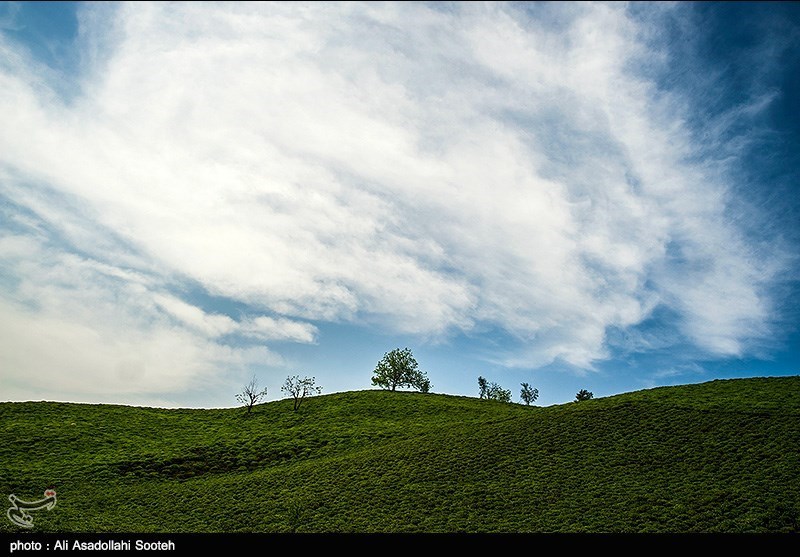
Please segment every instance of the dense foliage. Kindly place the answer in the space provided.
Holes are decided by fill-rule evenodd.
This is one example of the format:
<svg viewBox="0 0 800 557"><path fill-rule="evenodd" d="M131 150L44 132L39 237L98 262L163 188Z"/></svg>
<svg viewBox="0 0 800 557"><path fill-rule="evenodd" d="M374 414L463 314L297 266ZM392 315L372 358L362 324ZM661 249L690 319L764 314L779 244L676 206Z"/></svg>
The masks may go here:
<svg viewBox="0 0 800 557"><path fill-rule="evenodd" d="M581 389L576 395L575 402L579 402L589 400L593 398L593 393L585 389Z"/></svg>
<svg viewBox="0 0 800 557"><path fill-rule="evenodd" d="M57 507L34 514L35 531L355 532L681 532L798 531L800 527L800 377L719 381L643 391L544 408L445 395L379 391L337 393L311 398L295 413L290 399L254 406L250 419L242 420L242 409L188 410L38 402L0 404L0 495L36 500L50 484L58 491ZM20 531L3 516L0 531Z"/></svg>
<svg viewBox="0 0 800 557"><path fill-rule="evenodd" d="M413 388L427 394L433 386L425 373L421 371L417 362L409 348L400 349L398 348L386 353L376 366L371 382L376 386L393 391L398 387Z"/></svg>

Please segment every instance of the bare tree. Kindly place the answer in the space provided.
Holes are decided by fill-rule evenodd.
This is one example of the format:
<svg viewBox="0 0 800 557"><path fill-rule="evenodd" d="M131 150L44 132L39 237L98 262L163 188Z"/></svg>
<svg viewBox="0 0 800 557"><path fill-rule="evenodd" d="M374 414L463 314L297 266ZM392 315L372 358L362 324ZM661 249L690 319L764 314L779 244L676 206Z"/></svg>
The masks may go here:
<svg viewBox="0 0 800 557"><path fill-rule="evenodd" d="M235 396L236 400L247 408L247 414L249 415L254 405L260 402L267 394L267 390L266 386L263 390L259 391L258 380L254 375L248 384L244 386L242 392L236 395Z"/></svg>
<svg viewBox="0 0 800 557"><path fill-rule="evenodd" d="M304 377L302 380L298 375L287 377L287 378L281 390L292 396L294 403L294 410L297 410L306 396L310 396L322 393L322 387L315 385L315 377Z"/></svg>

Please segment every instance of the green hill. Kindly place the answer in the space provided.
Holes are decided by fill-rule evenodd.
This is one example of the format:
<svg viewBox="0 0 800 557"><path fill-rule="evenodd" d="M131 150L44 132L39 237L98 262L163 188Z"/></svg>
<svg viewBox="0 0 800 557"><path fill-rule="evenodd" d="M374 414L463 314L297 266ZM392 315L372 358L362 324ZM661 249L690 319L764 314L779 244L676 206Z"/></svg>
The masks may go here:
<svg viewBox="0 0 800 557"><path fill-rule="evenodd" d="M800 376L716 381L702 384L659 388L588 401L541 408L444 395L377 391L348 392L312 398L295 413L289 400L259 405L247 419L242 409L180 410L41 402L0 404L0 495L36 500L50 484L57 489L57 507L34 513L35 531L197 532L288 531L401 532L723 532L799 531L800 523ZM20 531L3 516L0 531Z"/></svg>

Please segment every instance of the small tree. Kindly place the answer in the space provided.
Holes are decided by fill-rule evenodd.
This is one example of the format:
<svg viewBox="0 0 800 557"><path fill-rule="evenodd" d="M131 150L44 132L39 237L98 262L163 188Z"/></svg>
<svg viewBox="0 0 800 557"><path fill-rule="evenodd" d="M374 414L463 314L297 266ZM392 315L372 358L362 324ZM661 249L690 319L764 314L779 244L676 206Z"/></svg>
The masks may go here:
<svg viewBox="0 0 800 557"><path fill-rule="evenodd" d="M254 375L248 384L244 386L242 392L236 395L235 396L236 400L247 408L247 414L249 415L254 405L260 402L267 394L267 390L266 386L263 390L259 391L258 382Z"/></svg>
<svg viewBox="0 0 800 557"><path fill-rule="evenodd" d="M383 358L379 361L373 373L372 384L393 391L398 387L412 387L424 392L430 391L431 385L425 373L418 369L418 364L409 348L395 349L385 354Z"/></svg>
<svg viewBox="0 0 800 557"><path fill-rule="evenodd" d="M529 405L537 400L539 392L537 388L532 388L527 382L523 382L521 385L520 399L527 405Z"/></svg>
<svg viewBox="0 0 800 557"><path fill-rule="evenodd" d="M281 390L292 396L294 403L294 410L297 410L306 396L313 396L313 394L320 394L322 390L321 386L316 386L314 377L304 377L302 380L298 375L287 377L287 378Z"/></svg>
<svg viewBox="0 0 800 557"><path fill-rule="evenodd" d="M593 393L587 390L583 389L576 394L576 397L575 402L578 402L588 400L593 398Z"/></svg>
<svg viewBox="0 0 800 557"><path fill-rule="evenodd" d="M487 389L487 399L492 400L496 400L502 402L511 402L512 394L510 390L506 390L502 388L498 383L492 382Z"/></svg>
<svg viewBox="0 0 800 557"><path fill-rule="evenodd" d="M432 385L430 381L426 376L419 381L417 385L421 393L429 393L432 387Z"/></svg>
<svg viewBox="0 0 800 557"><path fill-rule="evenodd" d="M484 377L480 376L478 378L479 394L479 398L484 399L482 398L487 398L488 386L488 381Z"/></svg>

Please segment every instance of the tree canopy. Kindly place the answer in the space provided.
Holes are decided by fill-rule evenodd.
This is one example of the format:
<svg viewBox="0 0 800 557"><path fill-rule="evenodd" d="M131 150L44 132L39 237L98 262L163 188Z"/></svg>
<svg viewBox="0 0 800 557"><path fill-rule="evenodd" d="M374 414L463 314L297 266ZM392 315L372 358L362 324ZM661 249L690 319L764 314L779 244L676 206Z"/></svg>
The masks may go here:
<svg viewBox="0 0 800 557"><path fill-rule="evenodd" d="M536 401L539 395L538 389L531 387L527 382L523 382L521 385L520 399L528 405Z"/></svg>
<svg viewBox="0 0 800 557"><path fill-rule="evenodd" d="M388 390L394 391L399 387L413 388L425 392L429 392L432 386L425 372L420 370L418 364L409 348L400 349L398 348L386 353L378 363L373 373L372 384Z"/></svg>
<svg viewBox="0 0 800 557"><path fill-rule="evenodd" d="M487 398L488 387L488 383L487 379L482 376L479 376L477 382L478 380L479 392L479 398L484 399L482 398Z"/></svg>
<svg viewBox="0 0 800 557"><path fill-rule="evenodd" d="M576 402L578 402L592 399L593 397L593 393L585 389L581 389L576 395L575 403Z"/></svg>
<svg viewBox="0 0 800 557"><path fill-rule="evenodd" d="M512 398L512 394L511 390L505 389L501 387L498 383L493 382L488 385L486 396L490 400L494 400L502 402L511 402Z"/></svg>

